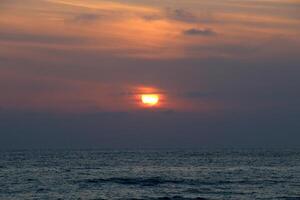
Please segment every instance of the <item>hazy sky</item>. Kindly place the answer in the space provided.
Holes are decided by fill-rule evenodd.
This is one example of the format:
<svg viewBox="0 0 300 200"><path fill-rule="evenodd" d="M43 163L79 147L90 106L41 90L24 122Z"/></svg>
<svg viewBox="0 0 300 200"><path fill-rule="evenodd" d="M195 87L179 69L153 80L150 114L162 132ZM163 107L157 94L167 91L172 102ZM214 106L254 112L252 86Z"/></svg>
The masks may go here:
<svg viewBox="0 0 300 200"><path fill-rule="evenodd" d="M285 146L300 145L300 1L294 0L118 0L1 0L0 5L0 146L6 148L59 147L136 148L166 148L175 147L194 148L206 146ZM142 105L140 94L157 94L160 98L158 104L151 107Z"/></svg>

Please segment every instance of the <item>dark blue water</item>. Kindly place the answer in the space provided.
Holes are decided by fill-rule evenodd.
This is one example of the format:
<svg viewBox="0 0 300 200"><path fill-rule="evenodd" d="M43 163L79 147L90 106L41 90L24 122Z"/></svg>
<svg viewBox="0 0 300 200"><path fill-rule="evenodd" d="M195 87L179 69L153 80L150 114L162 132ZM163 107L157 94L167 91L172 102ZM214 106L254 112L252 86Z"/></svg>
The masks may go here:
<svg viewBox="0 0 300 200"><path fill-rule="evenodd" d="M300 199L300 150L226 150L175 151L112 151L90 150L44 150L0 151L0 199L6 200L15 199L117 199L205 199Z"/></svg>

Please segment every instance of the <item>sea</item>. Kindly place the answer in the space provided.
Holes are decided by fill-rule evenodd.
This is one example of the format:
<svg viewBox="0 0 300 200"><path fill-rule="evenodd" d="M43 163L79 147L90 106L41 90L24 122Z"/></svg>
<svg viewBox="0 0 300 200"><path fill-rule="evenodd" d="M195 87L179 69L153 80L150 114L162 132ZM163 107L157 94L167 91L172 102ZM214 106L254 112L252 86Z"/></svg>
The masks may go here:
<svg viewBox="0 0 300 200"><path fill-rule="evenodd" d="M292 200L300 200L300 151L288 149L216 149L182 150L177 149L167 150L108 150L86 149L76 149L36 150L0 150L0 200L24 200L29 199L62 200L66 199L83 200L122 199L143 200L217 200L221 199L250 200L260 199L267 200L279 199Z"/></svg>

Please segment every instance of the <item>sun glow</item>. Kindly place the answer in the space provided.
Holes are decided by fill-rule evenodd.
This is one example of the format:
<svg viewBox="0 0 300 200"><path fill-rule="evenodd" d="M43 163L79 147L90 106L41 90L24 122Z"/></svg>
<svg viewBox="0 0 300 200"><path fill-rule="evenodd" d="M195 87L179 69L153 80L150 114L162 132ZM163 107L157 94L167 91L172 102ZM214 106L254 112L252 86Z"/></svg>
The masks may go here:
<svg viewBox="0 0 300 200"><path fill-rule="evenodd" d="M156 106L154 105L158 104L159 100L159 96L155 94L144 94L142 95L141 96L141 100L144 105L151 106Z"/></svg>

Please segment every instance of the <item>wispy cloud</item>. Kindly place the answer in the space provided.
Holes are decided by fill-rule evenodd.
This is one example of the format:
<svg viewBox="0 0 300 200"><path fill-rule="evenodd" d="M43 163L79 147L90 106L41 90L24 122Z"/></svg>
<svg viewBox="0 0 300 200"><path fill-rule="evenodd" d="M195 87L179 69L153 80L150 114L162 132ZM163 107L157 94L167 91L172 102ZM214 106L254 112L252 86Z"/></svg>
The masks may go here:
<svg viewBox="0 0 300 200"><path fill-rule="evenodd" d="M72 21L75 22L81 23L85 23L92 22L98 20L101 16L97 14L87 13L82 13L84 14L77 15L74 17Z"/></svg>
<svg viewBox="0 0 300 200"><path fill-rule="evenodd" d="M190 91L192 92L187 92L181 95L184 97L187 98L203 98L208 97L213 95L211 94L206 92L198 91Z"/></svg>
<svg viewBox="0 0 300 200"><path fill-rule="evenodd" d="M186 22L197 22L198 20L197 15L196 17L193 13L183 9L174 9L176 10L171 9L167 9L167 15L170 19Z"/></svg>
<svg viewBox="0 0 300 200"><path fill-rule="evenodd" d="M0 31L0 41L4 41L23 42L37 43L50 44L62 44L66 45L77 44L87 41L87 39L77 36L57 35L51 34L47 35L40 33L33 33L21 31L15 32L17 31L7 30L5 31Z"/></svg>
<svg viewBox="0 0 300 200"><path fill-rule="evenodd" d="M204 36L211 36L216 35L216 32L211 29L207 28L203 29L192 28L190 29L184 30L183 33L184 35L197 36L197 35Z"/></svg>
<svg viewBox="0 0 300 200"><path fill-rule="evenodd" d="M82 1L76 0L72 1L60 0L48 0L48 2L51 2L57 4L61 4L76 7L84 8L89 9L99 10L103 10L112 11L110 10L119 11L128 11L141 13L148 12L152 12L157 10L155 9L150 7L144 6L140 6L132 4L127 4L114 2L104 1L94 2L96 1Z"/></svg>

